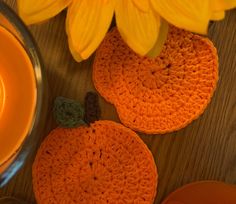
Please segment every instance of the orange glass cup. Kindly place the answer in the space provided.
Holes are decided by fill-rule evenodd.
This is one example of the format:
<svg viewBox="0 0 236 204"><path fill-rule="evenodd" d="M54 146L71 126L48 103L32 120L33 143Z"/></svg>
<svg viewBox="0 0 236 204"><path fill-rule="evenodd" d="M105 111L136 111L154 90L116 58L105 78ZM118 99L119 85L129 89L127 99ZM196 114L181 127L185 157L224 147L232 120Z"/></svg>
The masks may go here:
<svg viewBox="0 0 236 204"><path fill-rule="evenodd" d="M39 128L44 128L40 120L43 111L45 111L45 90L46 88L41 59L36 45L30 33L24 24L11 8L8 7L4 2L0 1L0 187L6 184L24 164L29 154L35 150L37 145Z"/></svg>

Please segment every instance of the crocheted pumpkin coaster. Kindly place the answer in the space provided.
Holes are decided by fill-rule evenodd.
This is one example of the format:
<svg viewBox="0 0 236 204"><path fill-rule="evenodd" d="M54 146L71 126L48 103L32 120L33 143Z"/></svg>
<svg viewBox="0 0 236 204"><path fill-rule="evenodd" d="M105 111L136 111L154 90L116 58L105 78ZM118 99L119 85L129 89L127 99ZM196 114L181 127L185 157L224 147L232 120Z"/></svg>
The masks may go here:
<svg viewBox="0 0 236 204"><path fill-rule="evenodd" d="M153 59L138 56L123 42L116 28L111 31L106 37L96 53L95 61L93 67L93 80L96 88L101 95L109 102L115 105L119 116L122 123L134 130L150 134L165 133L178 130L184 127L202 114L210 100L216 87L218 76L218 59L216 50L211 41L208 39L174 27L170 27L168 37L162 51L159 56Z"/></svg>
<svg viewBox="0 0 236 204"><path fill-rule="evenodd" d="M142 203L149 204L153 203L156 194L157 182L157 172L154 160L151 153L141 139L131 130L117 123L109 121L97 121L89 127L82 127L70 129L59 128L52 131L42 144L37 154L33 167L33 186L36 198L38 204L51 203L49 204L70 203L86 204L93 203L101 204L104 203Z"/></svg>
<svg viewBox="0 0 236 204"><path fill-rule="evenodd" d="M198 181L200 182L196 182L188 184L176 190L169 195L167 197L162 203L163 204L218 204L232 204L236 203L236 186L216 181Z"/></svg>

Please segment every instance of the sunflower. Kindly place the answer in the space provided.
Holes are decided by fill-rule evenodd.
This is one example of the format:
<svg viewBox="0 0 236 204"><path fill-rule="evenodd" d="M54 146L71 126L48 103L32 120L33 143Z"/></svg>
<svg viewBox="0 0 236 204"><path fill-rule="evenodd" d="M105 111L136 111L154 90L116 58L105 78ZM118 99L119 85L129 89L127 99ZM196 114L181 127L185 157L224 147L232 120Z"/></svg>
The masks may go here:
<svg viewBox="0 0 236 204"><path fill-rule="evenodd" d="M66 31L68 36L69 47L73 56L78 62L88 58L94 52L101 42L109 28L115 13L116 24L123 39L128 45L132 49L141 56L147 55L153 57L159 54L166 38L168 29L168 22L178 27L202 34L206 34L209 20L220 20L224 18L225 10L236 7L236 0L196 0L192 1L186 0L34 0L18 0L18 6L19 14L27 25L40 22L48 19L56 15L67 7Z"/></svg>

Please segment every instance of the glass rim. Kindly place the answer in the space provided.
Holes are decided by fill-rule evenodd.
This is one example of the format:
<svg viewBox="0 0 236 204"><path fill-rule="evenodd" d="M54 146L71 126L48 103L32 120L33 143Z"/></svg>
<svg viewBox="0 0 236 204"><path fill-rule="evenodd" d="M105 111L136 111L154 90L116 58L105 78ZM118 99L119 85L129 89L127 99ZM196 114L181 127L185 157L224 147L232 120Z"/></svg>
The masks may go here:
<svg viewBox="0 0 236 204"><path fill-rule="evenodd" d="M45 80L45 75L41 57L39 50L35 41L29 30L23 22L13 10L4 2L0 1L0 14L2 14L16 30L18 34L22 37L21 42L22 45L25 50L31 61L34 72L35 77L36 89L37 92L36 97L36 102L35 106L34 115L28 132L26 135L24 140L17 150L2 164L0 166L1 168L5 164L10 161L10 163L3 171L0 175L0 187L3 187L16 173L24 164L26 159L28 156L36 146L37 140L34 140L36 135L33 130L36 129L39 124L40 117L42 109L43 104L43 100Z"/></svg>

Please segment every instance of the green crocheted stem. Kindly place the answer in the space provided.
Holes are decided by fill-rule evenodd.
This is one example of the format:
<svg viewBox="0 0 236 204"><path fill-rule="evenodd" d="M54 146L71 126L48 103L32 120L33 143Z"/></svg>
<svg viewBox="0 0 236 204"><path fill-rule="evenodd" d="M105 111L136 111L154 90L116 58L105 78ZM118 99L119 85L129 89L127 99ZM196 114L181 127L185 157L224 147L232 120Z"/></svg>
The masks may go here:
<svg viewBox="0 0 236 204"><path fill-rule="evenodd" d="M93 92L89 92L86 94L85 101L85 114L84 119L87 124L93 123L101 118L101 110L99 104L99 98L97 94L98 93Z"/></svg>
<svg viewBox="0 0 236 204"><path fill-rule="evenodd" d="M83 119L84 117L84 110L80 103L74 100L62 97L57 97L54 102L54 106L53 111L54 117L59 126L70 128L77 127L81 125L85 125L86 124Z"/></svg>

